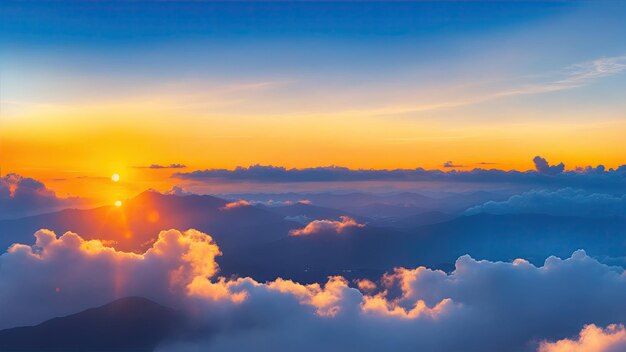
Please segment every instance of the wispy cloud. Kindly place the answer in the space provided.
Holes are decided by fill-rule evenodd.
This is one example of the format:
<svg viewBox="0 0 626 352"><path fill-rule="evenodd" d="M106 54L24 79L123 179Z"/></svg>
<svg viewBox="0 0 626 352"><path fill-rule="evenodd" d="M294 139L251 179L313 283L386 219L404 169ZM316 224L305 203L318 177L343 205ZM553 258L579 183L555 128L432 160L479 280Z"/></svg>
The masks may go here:
<svg viewBox="0 0 626 352"><path fill-rule="evenodd" d="M182 169L187 167L186 165L177 163L173 163L168 165L152 164L148 166L136 166L133 168L142 169Z"/></svg>
<svg viewBox="0 0 626 352"><path fill-rule="evenodd" d="M622 74L626 69L626 56L599 58L591 61L570 65L560 70L556 73L534 76L535 82L527 83L511 83L508 88L496 89L488 89L483 93L462 99L443 101L432 101L421 104L399 104L367 109L345 110L340 114L356 115L399 115L449 109L478 104L514 96L542 94L572 89L582 87L602 78Z"/></svg>
<svg viewBox="0 0 626 352"><path fill-rule="evenodd" d="M495 98L517 95L536 94L546 93L576 88L584 86L598 79L619 74L626 70L626 56L618 56L616 57L602 58L587 62L575 64L565 68L559 75L561 77L543 82L526 85L515 88L495 94L492 98Z"/></svg>

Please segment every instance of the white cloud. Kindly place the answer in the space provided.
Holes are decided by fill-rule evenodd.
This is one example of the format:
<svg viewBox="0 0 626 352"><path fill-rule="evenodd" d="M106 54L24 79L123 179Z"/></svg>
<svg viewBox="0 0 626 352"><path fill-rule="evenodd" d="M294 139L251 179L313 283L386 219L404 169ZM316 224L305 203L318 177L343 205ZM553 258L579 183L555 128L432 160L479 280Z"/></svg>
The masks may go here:
<svg viewBox="0 0 626 352"><path fill-rule="evenodd" d="M292 230L290 231L290 235L295 236L306 236L321 233L331 233L340 234L351 228L361 228L366 226L357 222L353 219L349 217L345 216L341 216L339 221L331 220L315 220L308 223L304 228Z"/></svg>
<svg viewBox="0 0 626 352"><path fill-rule="evenodd" d="M239 208L252 206L252 204L251 203L247 201L242 199L243 200L239 200L227 203L227 204L219 209L223 210L229 210Z"/></svg>
<svg viewBox="0 0 626 352"><path fill-rule="evenodd" d="M539 352L615 352L626 351L626 330L623 325L617 325L613 324L604 329L591 324L582 329L577 340L565 339L553 343L543 342L539 348Z"/></svg>
<svg viewBox="0 0 626 352"><path fill-rule="evenodd" d="M526 213L536 213L552 215L577 216L622 216L626 215L626 195L617 196L612 194L592 193L581 190L577 190L569 188L565 188L557 191L543 190L535 190L512 196L508 200L502 201L489 201L483 204L467 209L466 214L488 213L493 214Z"/></svg>
<svg viewBox="0 0 626 352"><path fill-rule="evenodd" d="M622 269L601 264L580 250L567 259L548 258L543 266L537 267L519 258L512 263L480 261L464 256L457 260L455 270L450 273L421 267L413 269L399 268L376 281L352 285L342 277L331 277L327 283L305 285L283 279L262 283L249 278L219 278L216 258L221 253L211 237L197 231L162 231L152 247L142 254L119 252L96 241L85 241L76 234L68 233L58 238L50 231L42 230L37 233L35 246L15 245L0 258L0 327L34 324L53 317L65 315L130 295L143 296L186 312L199 333L180 340L163 342L160 350L183 351L275 351L279 350L330 351L360 350L365 351L533 351L574 335L586 324L605 326L626 321L626 280Z"/></svg>

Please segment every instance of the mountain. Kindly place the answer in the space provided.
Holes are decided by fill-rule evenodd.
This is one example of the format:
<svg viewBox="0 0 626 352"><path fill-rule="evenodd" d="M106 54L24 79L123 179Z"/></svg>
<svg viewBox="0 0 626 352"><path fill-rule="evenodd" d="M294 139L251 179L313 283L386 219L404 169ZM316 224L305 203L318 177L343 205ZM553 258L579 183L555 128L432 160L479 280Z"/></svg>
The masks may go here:
<svg viewBox="0 0 626 352"><path fill-rule="evenodd" d="M138 297L129 297L120 299L100 307L90 309L71 315L52 319L35 326L11 328L0 331L0 351L6 351L109 351L152 351L160 341L172 334L178 327L182 319L177 312L147 299Z"/></svg>
<svg viewBox="0 0 626 352"><path fill-rule="evenodd" d="M408 215L410 216L380 218L373 222L375 224L379 226L390 227L400 229L409 229L424 225L440 223L451 220L457 217L456 215L449 214L438 211L429 211Z"/></svg>
<svg viewBox="0 0 626 352"><path fill-rule="evenodd" d="M42 228L53 230L59 235L67 231L75 232L88 239L98 239L114 241L114 246L118 249L128 251L142 251L149 246L161 230L173 228L183 230L194 228L209 234L216 240L220 247L224 249L241 245L248 245L277 239L287 236L289 230L299 227L299 223L284 220L282 215L252 206L244 206L225 209L229 201L206 195L191 195L185 196L169 195L148 191L126 201L121 207L106 206L87 210L68 209L58 212L25 218L0 221L0 247L4 250L11 244L16 242L29 244L33 242L33 233Z"/></svg>
<svg viewBox="0 0 626 352"><path fill-rule="evenodd" d="M308 219L308 221L325 219L330 220L339 220L341 216L348 216L360 222L367 222L368 218L361 216L352 214L345 211L298 202L284 206L272 207L261 205L257 206L275 213L280 214L285 217L289 217L293 218L302 217Z"/></svg>
<svg viewBox="0 0 626 352"><path fill-rule="evenodd" d="M317 205L299 203L281 207L271 207L243 205L227 208L228 201L217 197L193 195L187 196L165 195L154 192L146 192L128 201L121 207L104 207L88 210L71 210L21 219L0 221L0 245L5 247L14 242L33 243L32 233L41 228L49 228L61 234L68 230L76 232L85 237L115 241L114 247L124 250L143 251L156 237L159 231L170 228L183 229L194 228L212 235L224 254L218 260L222 275L250 276L260 280L268 280L277 277L290 278L302 281L320 281L331 275L342 275L348 277L375 277L398 266L413 267L423 265L450 270L459 256L469 254L477 259L508 260L523 258L540 265L549 254L568 258L576 249L585 249L592 256L623 257L626 252L626 217L607 217L599 218L526 214L455 216L433 211L395 218L367 218L355 216L356 220L367 225L347 229L341 233L322 233L305 236L289 236L289 231L304 226L301 222L285 220L286 217L306 216L311 219L335 219L350 212ZM368 198L361 195L348 195L349 198Z"/></svg>
<svg viewBox="0 0 626 352"><path fill-rule="evenodd" d="M425 266L451 270L457 257L468 254L478 259L511 261L516 258L524 258L540 266L549 255L568 257L576 250L583 249L591 256L623 257L626 252L626 217L600 218L564 217L536 214L480 215L464 216L440 223L418 226L408 230L371 226L356 228L341 234L318 234L306 236L293 236L243 249L235 256L226 256L219 261L224 272L236 273L243 276L248 275L264 280L280 277L287 277L302 281L316 281L331 275L342 275L348 277L375 277L398 266L410 267Z"/></svg>

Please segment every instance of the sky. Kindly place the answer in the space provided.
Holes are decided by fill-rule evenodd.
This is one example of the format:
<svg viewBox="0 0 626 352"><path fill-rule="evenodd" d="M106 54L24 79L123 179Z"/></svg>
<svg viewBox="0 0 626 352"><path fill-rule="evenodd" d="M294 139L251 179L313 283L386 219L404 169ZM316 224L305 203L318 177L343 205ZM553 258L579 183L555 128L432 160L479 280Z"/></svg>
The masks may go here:
<svg viewBox="0 0 626 352"><path fill-rule="evenodd" d="M62 196L121 197L150 187L165 190L181 181L171 176L174 172L269 165L298 169L334 165L350 168L381 169L412 168L469 170L478 167L523 170L534 169L533 156L540 155L555 163L564 162L567 168L600 164L617 169L626 158L626 103L622 97L626 84L626 6L620 1L484 2L245 2L5 2L0 5L0 159L3 175L11 172L39 179ZM113 173L121 174L123 189L109 182Z"/></svg>

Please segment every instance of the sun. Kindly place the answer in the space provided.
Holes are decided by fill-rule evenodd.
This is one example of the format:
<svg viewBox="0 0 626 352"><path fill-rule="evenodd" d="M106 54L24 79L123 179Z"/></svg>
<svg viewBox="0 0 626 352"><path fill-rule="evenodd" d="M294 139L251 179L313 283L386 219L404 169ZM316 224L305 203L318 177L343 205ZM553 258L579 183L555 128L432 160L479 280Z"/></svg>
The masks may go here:
<svg viewBox="0 0 626 352"><path fill-rule="evenodd" d="M120 200L116 200L114 203L115 206L117 207L121 207L122 205L122 201Z"/></svg>
<svg viewBox="0 0 626 352"><path fill-rule="evenodd" d="M120 175L116 173L115 173L111 176L111 180L114 182L116 182L120 181Z"/></svg>

